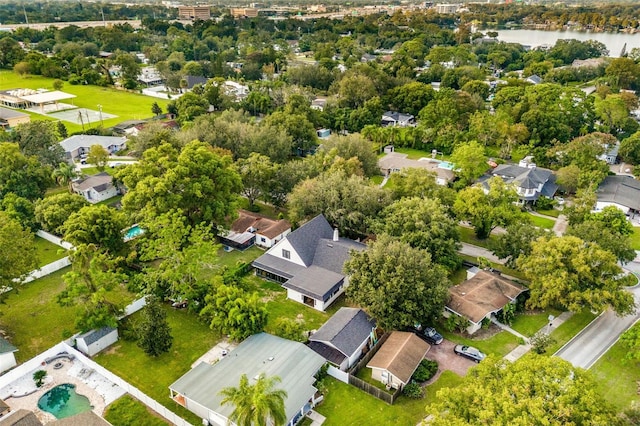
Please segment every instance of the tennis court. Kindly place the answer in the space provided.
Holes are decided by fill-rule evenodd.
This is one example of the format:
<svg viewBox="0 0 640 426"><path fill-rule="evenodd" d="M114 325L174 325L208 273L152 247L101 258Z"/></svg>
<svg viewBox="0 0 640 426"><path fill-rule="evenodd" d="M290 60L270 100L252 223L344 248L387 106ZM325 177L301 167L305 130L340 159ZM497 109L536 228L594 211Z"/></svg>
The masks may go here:
<svg viewBox="0 0 640 426"><path fill-rule="evenodd" d="M47 116L76 124L80 124L89 125L99 123L102 121L118 117L116 115L84 108L78 108L76 109L56 112L47 114Z"/></svg>

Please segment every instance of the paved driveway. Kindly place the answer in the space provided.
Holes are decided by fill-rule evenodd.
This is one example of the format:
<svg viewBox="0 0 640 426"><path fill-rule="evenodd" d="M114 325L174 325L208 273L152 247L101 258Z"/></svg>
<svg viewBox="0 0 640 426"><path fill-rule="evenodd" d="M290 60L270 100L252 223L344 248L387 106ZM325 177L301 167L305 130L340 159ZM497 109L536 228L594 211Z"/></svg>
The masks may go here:
<svg viewBox="0 0 640 426"><path fill-rule="evenodd" d="M454 353L453 349L456 344L445 339L440 345L432 345L425 358L438 362L438 373L432 380L436 379L441 371L448 370L452 371L461 376L466 375L468 369L476 364L475 362L457 355Z"/></svg>

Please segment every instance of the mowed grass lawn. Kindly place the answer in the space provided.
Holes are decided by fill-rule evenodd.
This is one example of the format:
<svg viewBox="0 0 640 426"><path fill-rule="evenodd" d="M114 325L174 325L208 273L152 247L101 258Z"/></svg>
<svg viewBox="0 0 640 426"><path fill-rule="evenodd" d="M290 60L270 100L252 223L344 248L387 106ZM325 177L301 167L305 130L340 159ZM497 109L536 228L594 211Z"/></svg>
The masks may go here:
<svg viewBox="0 0 640 426"><path fill-rule="evenodd" d="M65 284L61 277L71 269L67 267L50 275L21 286L7 294L4 304L0 305L0 322L1 328L7 331L11 343L20 350L16 353L16 358L19 363L26 361L76 332L74 327L75 315L79 307L62 307L56 301L56 296L65 289ZM109 293L109 300L116 303L128 304L134 297L122 287Z"/></svg>
<svg viewBox="0 0 640 426"><path fill-rule="evenodd" d="M326 389L324 401L315 410L327 418L323 426L371 425L372 424L381 425L414 426L426 417L425 406L437 400L436 392L440 389L446 387L455 387L461 383L463 378L450 371L445 371L436 382L425 388L425 397L421 399L411 399L401 395L392 406L354 387L329 377L325 379Z"/></svg>
<svg viewBox="0 0 640 426"><path fill-rule="evenodd" d="M162 426L170 424L142 403L128 394L126 394L108 406L103 417L112 424L119 426Z"/></svg>
<svg viewBox="0 0 640 426"><path fill-rule="evenodd" d="M548 318L550 314L556 317L562 312L556 309L548 309L544 311L534 311L536 312L526 311L518 314L511 325L511 328L528 337L532 336L549 323Z"/></svg>
<svg viewBox="0 0 640 426"><path fill-rule="evenodd" d="M551 336L555 342L549 346L546 353L551 355L558 351L558 350L592 321L596 318L596 315L587 310L583 311L584 312L575 313L566 321L551 333Z"/></svg>
<svg viewBox="0 0 640 426"><path fill-rule="evenodd" d="M118 117L103 120L103 127L109 127L126 120L135 119L143 119L152 117L151 106L155 102L165 110L169 101L111 88L86 85L73 85L65 82L62 91L76 96L77 97L62 102L71 103L79 107L98 111L98 104L102 105L104 113L113 114ZM0 90L23 88L37 89L41 88L53 90L53 79L37 76L28 76L22 77L10 71L2 71L0 75ZM82 126L79 124L63 121L70 133L82 130ZM31 114L33 119L45 119L43 115ZM88 127L96 127L99 123L92 122Z"/></svg>
<svg viewBox="0 0 640 426"><path fill-rule="evenodd" d="M540 217L540 216L533 215L529 213L529 214L526 215L531 219L532 224L540 228L547 229L552 229L555 224L555 222L553 219Z"/></svg>
<svg viewBox="0 0 640 426"><path fill-rule="evenodd" d="M640 227L634 227L634 233L630 236L632 245L633 250L640 250Z"/></svg>
<svg viewBox="0 0 640 426"><path fill-rule="evenodd" d="M509 353L519 345L519 341L517 337L510 333L502 330L489 338L485 339L470 338L462 335L446 331L443 327L439 327L438 329L445 338L456 343L475 347L486 354L493 354L502 357Z"/></svg>
<svg viewBox="0 0 640 426"><path fill-rule="evenodd" d="M214 346L222 337L219 333L212 330L204 323L198 320L196 316L184 310L173 309L165 303L164 307L173 338L173 344L169 352L154 358L147 355L133 342L121 339L107 350L96 356L94 360L139 389L163 405L194 424L200 424L201 420L197 417L171 400L168 387L175 381L191 369L191 364ZM134 314L134 319L140 314Z"/></svg>
<svg viewBox="0 0 640 426"><path fill-rule="evenodd" d="M599 359L590 370L594 376L601 395L618 410L624 410L630 407L632 403L640 404L640 396L638 393L638 384L640 381L640 362L625 360L627 349L619 340L615 345L610 348L600 360Z"/></svg>
<svg viewBox="0 0 640 426"><path fill-rule="evenodd" d="M466 243L478 246L485 248L490 248L491 243L497 238L495 235L491 234L488 238L484 239L478 239L473 228L458 225L458 229L460 236L460 241Z"/></svg>
<svg viewBox="0 0 640 426"><path fill-rule="evenodd" d="M39 237L35 237L35 244L37 252L38 264L39 267L46 265L64 257L67 256L66 250L44 239Z"/></svg>

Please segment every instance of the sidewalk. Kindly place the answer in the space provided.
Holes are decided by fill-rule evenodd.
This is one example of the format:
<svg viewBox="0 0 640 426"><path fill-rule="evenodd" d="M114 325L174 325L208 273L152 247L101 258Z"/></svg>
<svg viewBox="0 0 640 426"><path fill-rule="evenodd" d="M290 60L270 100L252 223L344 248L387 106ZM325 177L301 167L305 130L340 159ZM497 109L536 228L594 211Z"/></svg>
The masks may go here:
<svg viewBox="0 0 640 426"><path fill-rule="evenodd" d="M537 332L543 332L549 334L556 329L574 314L571 312L563 312L551 322L551 324L546 325ZM528 344L520 345L513 350L503 358L511 362L515 361L524 355L531 349L531 345L526 343ZM517 332L515 332L518 337L523 337L527 343L529 340ZM511 331L510 327L507 331Z"/></svg>

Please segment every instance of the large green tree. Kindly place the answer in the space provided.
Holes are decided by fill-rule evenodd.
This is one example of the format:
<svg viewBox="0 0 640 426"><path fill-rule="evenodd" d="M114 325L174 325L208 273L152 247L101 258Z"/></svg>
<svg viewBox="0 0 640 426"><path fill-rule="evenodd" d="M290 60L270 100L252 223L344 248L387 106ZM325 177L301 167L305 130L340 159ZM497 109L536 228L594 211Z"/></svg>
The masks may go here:
<svg viewBox="0 0 640 426"><path fill-rule="evenodd" d="M155 297L148 297L146 306L142 310L141 315L141 319L138 330L138 346L142 348L144 352L151 356L155 357L168 352L172 345L173 341L173 337L171 334L171 328L167 321L165 312L159 300Z"/></svg>
<svg viewBox="0 0 640 426"><path fill-rule="evenodd" d="M31 200L42 198L47 188L51 184L50 171L41 164L36 157L30 156L26 156L20 152L18 145L13 143L0 143L0 197L4 197L8 193L12 192L21 197Z"/></svg>
<svg viewBox="0 0 640 426"><path fill-rule="evenodd" d="M98 170L102 172L105 168L108 162L110 154L103 146L97 144L91 146L86 160L87 163L95 165Z"/></svg>
<svg viewBox="0 0 640 426"><path fill-rule="evenodd" d="M424 324L432 323L440 317L448 295L449 282L444 268L432 262L430 254L425 250L411 247L408 243L402 242L382 233L365 251L351 253L351 257L344 265L344 272L351 277L346 292L349 299L369 312L376 320L379 326L385 329L400 329L417 323Z"/></svg>
<svg viewBox="0 0 640 426"><path fill-rule="evenodd" d="M470 184L485 173L489 167L487 163L488 158L485 156L484 147L475 141L470 141L472 142L461 144L455 147L451 156L451 161L456 167L456 173L465 185Z"/></svg>
<svg viewBox="0 0 640 426"><path fill-rule="evenodd" d="M518 259L517 264L520 269L530 281L530 293L529 306L542 308L559 307L575 312L588 309L599 312L610 307L619 315L624 315L632 311L634 307L633 295L623 288L633 283L633 276L624 275L614 255L594 243L584 241L574 236L566 236L539 239L532 243L532 249L529 256Z"/></svg>
<svg viewBox="0 0 640 426"><path fill-rule="evenodd" d="M53 171L51 176L54 181L59 185L68 187L69 192L72 192L72 181L77 178L80 174L76 169L74 164L71 164L67 162L60 162L57 167Z"/></svg>
<svg viewBox="0 0 640 426"><path fill-rule="evenodd" d="M242 158L237 161L236 165L242 181L243 187L242 194L249 200L249 208L251 209L257 199L267 193L270 188L270 183L273 181L276 170L276 166L270 161L269 157L256 153L252 153L247 159Z"/></svg>
<svg viewBox="0 0 640 426"><path fill-rule="evenodd" d="M280 382L280 378L276 376L270 377L266 377L263 373L258 377L254 384L250 384L249 380L244 373L240 379L239 386L225 388L219 392L223 397L221 405L231 404L235 407L230 416L230 420L239 426L265 426L270 425L277 426L281 426L285 425L287 420L284 402L287 397L287 392L274 387Z"/></svg>
<svg viewBox="0 0 640 426"><path fill-rule="evenodd" d="M3 254L0 257L0 288L13 287L15 284L13 279L19 279L29 272L37 268L37 257L33 234L22 226L17 220L11 218L4 212L0 211L0 252Z"/></svg>
<svg viewBox="0 0 640 426"><path fill-rule="evenodd" d="M103 205L88 205L73 213L69 217L59 229L63 231L63 239L76 246L93 244L113 254L118 253L124 246L122 231L126 225L125 219L121 212Z"/></svg>
<svg viewBox="0 0 640 426"><path fill-rule="evenodd" d="M179 152L169 144L164 144L157 148L151 148L145 151L140 162L121 169L116 175L129 190L122 200L123 208L137 219L150 219L173 210L179 211L186 216L191 224L202 222L212 222L216 225L224 223L227 218L235 213L235 200L242 187L240 177L233 168L231 157L219 154L212 147L201 142L195 141L188 144Z"/></svg>
<svg viewBox="0 0 640 426"><path fill-rule="evenodd" d="M89 204L81 195L66 193L61 193L50 196L37 201L35 204L35 219L43 230L59 235L63 234L62 226L67 219L74 213L89 205Z"/></svg>
<svg viewBox="0 0 640 426"><path fill-rule="evenodd" d="M517 199L517 195L515 191L504 183L500 177L494 177L489 180L489 188L486 194L480 185L465 188L458 193L458 196L454 204L454 210L459 218L470 222L474 229L477 237L481 239L487 238L495 227L500 226L507 226L512 223L524 220L519 208L513 204Z"/></svg>
<svg viewBox="0 0 640 426"><path fill-rule="evenodd" d="M12 141L18 143L21 151L25 156L35 156L44 165L55 167L63 160L64 151L58 143L57 131L55 122L40 120L37 120L18 125L11 134Z"/></svg>
<svg viewBox="0 0 640 426"><path fill-rule="evenodd" d="M506 233L498 235L491 248L494 254L501 259L506 259L506 265L514 269L517 259L522 256L528 256L532 249L531 244L539 238L547 235L547 231L525 222L516 222L506 227Z"/></svg>
<svg viewBox="0 0 640 426"><path fill-rule="evenodd" d="M622 160L631 164L636 165L640 164L640 132L637 132L622 141L620 145L619 154Z"/></svg>
<svg viewBox="0 0 640 426"><path fill-rule="evenodd" d="M413 247L423 249L431 254L433 262L443 265L452 270L456 269L461 264L457 252L459 237L456 221L449 215L447 209L436 199L424 199L415 197L413 198L404 198L395 202L384 209L381 213L374 226L377 233L384 233L397 238L404 242L408 243Z"/></svg>
<svg viewBox="0 0 640 426"><path fill-rule="evenodd" d="M323 141L322 148L328 152L334 150L336 155L346 159L354 157L358 158L362 166L363 171L366 176L371 176L379 174L379 170L376 152L372 143L358 134L350 134L345 136L333 135L328 139Z"/></svg>
<svg viewBox="0 0 640 426"><path fill-rule="evenodd" d="M427 405L427 413L431 415L428 425L437 426L454 426L487 424L498 425L528 425L532 424L559 425L577 425L581 424L604 425L620 425L621 422L615 411L598 392L595 381L587 371L573 367L570 363L559 358L528 354L515 362L489 357L468 372L460 386L445 388L437 392L438 402Z"/></svg>

